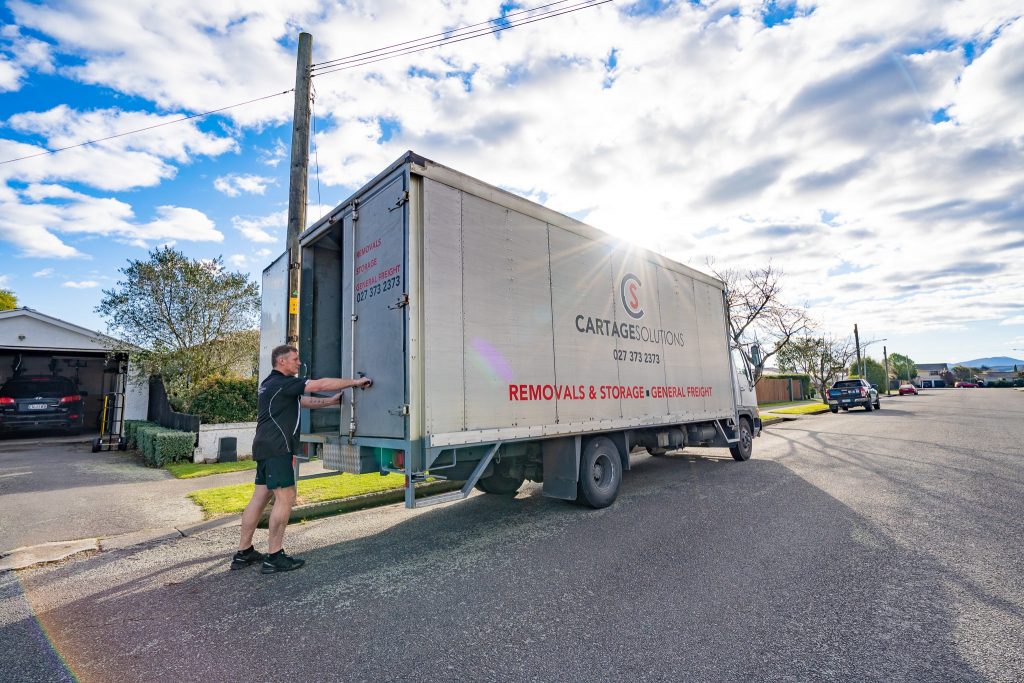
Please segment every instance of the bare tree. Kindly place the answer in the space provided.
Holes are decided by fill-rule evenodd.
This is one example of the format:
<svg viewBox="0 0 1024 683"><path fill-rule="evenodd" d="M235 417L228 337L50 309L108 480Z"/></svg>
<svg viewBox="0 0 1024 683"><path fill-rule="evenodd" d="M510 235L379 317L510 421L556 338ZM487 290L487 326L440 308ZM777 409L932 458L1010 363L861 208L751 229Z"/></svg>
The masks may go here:
<svg viewBox="0 0 1024 683"><path fill-rule="evenodd" d="M708 266L714 275L727 284L726 299L729 311L730 334L734 347L740 351L751 370L754 383L758 381L768 360L780 352L793 337L808 330L811 322L805 308L785 303L781 297L783 272L770 263L763 267L742 271L734 269L716 270L713 260L708 260Z"/></svg>
<svg viewBox="0 0 1024 683"><path fill-rule="evenodd" d="M827 389L839 378L856 354L856 346L850 338L838 339L827 335L822 337L806 336L793 339L778 353L778 361L782 370L810 375L817 389L823 403L827 403Z"/></svg>

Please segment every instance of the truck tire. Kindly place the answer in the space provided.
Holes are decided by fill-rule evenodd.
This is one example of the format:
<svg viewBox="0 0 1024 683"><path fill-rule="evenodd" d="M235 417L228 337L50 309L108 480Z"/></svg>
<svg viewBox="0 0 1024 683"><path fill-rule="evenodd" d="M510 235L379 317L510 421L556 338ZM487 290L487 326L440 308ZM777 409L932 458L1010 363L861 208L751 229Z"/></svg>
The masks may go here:
<svg viewBox="0 0 1024 683"><path fill-rule="evenodd" d="M525 481L524 477L505 476L496 472L490 476L480 479L474 487L487 494L509 496L514 496Z"/></svg>
<svg viewBox="0 0 1024 683"><path fill-rule="evenodd" d="M831 413L835 414L839 412L839 410L838 406L830 406L829 410L830 410Z"/></svg>
<svg viewBox="0 0 1024 683"><path fill-rule="evenodd" d="M607 507L613 503L619 491L622 479L622 465L618 449L608 437L596 437L587 442L581 453L577 497L577 501L596 509Z"/></svg>
<svg viewBox="0 0 1024 683"><path fill-rule="evenodd" d="M874 409L879 410L881 409L880 401L880 397L876 399L874 405Z"/></svg>
<svg viewBox="0 0 1024 683"><path fill-rule="evenodd" d="M864 407L867 412L869 412L873 411L873 407L871 401L870 403L870 399L868 402L864 404Z"/></svg>
<svg viewBox="0 0 1024 683"><path fill-rule="evenodd" d="M738 432L739 442L729 447L730 452L735 460L740 461L745 461L750 459L752 452L753 435L749 421L745 418L741 418L739 422Z"/></svg>

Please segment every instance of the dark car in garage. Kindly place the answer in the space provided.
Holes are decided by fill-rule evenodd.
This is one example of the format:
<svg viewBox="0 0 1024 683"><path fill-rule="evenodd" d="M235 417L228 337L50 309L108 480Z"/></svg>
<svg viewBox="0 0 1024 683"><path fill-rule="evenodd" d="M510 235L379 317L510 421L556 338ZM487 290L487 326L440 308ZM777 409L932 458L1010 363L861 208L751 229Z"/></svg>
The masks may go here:
<svg viewBox="0 0 1024 683"><path fill-rule="evenodd" d="M82 431L84 420L84 409L82 395L71 380L64 377L41 375L28 375L11 378L0 388L0 432L20 430L59 430L77 434Z"/></svg>

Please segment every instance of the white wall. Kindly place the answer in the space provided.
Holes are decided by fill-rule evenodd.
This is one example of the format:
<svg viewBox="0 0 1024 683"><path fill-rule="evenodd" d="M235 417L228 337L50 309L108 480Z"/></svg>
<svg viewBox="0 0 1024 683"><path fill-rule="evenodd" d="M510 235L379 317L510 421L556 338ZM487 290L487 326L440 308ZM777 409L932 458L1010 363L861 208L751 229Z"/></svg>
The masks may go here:
<svg viewBox="0 0 1024 683"><path fill-rule="evenodd" d="M206 460L216 460L218 455L219 438L224 437L235 437L237 441L237 454L239 459L252 456L252 443L255 436L256 422L242 422L244 423L204 424L200 425L199 444L194 453L194 462L202 462Z"/></svg>

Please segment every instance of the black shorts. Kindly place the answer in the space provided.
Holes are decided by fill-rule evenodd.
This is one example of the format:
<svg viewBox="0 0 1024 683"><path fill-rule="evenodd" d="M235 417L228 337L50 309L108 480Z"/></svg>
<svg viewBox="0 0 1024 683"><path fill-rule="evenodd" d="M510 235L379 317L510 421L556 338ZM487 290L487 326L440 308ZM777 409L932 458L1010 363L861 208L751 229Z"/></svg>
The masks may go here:
<svg viewBox="0 0 1024 683"><path fill-rule="evenodd" d="M291 456L282 456L257 461L255 484L264 485L269 489L283 488L295 485L294 471Z"/></svg>

